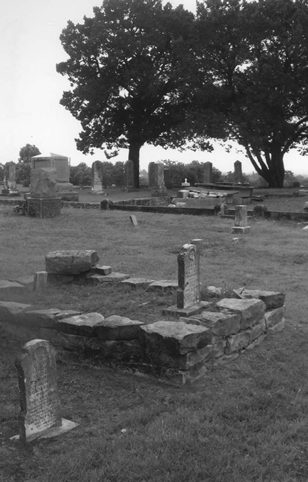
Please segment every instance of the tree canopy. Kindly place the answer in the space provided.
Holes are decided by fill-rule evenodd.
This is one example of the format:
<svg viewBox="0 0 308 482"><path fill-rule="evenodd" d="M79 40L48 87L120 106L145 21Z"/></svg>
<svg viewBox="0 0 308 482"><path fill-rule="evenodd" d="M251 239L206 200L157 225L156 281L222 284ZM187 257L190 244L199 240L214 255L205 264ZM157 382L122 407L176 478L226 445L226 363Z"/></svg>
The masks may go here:
<svg viewBox="0 0 308 482"><path fill-rule="evenodd" d="M134 162L135 187L139 186L139 154L141 146L145 143L168 145L180 145L184 140L175 134L176 126L182 123L190 98L190 89L187 79L188 66L193 27L193 15L181 6L174 9L169 3L163 6L160 0L105 0L101 8L94 8L94 16L90 18L85 17L82 24L75 24L69 21L60 38L69 59L57 65L57 72L67 75L71 85L71 90L64 92L61 102L81 123L82 130L77 141L77 148L86 154L94 148L129 147L129 159Z"/></svg>
<svg viewBox="0 0 308 482"><path fill-rule="evenodd" d="M209 0L197 2L196 17L181 6L174 8L168 3L164 6L160 0L105 0L101 8L94 8L94 16L77 25L69 21L61 36L61 41L69 59L56 65L58 72L68 77L72 89L63 93L61 103L80 121L82 129L77 140L77 148L86 154L96 148L112 149L129 148L129 159L134 162L135 187L139 187L139 155L141 146L146 143L168 147L183 147L189 140L192 146L210 150L208 138L234 139L242 146L258 174L264 178L270 186L281 187L285 176L284 155L292 148L306 149L308 129L308 0Z"/></svg>
<svg viewBox="0 0 308 482"><path fill-rule="evenodd" d="M308 5L305 0L262 0L251 2L240 0L209 0L198 6L197 20L199 43L198 57L204 67L211 70L214 83L217 88L217 107L220 113L224 113L224 126L226 135L238 141L245 149L247 155L257 172L273 187L282 187L285 173L283 158L286 152L295 147L303 148L307 143L308 123Z"/></svg>

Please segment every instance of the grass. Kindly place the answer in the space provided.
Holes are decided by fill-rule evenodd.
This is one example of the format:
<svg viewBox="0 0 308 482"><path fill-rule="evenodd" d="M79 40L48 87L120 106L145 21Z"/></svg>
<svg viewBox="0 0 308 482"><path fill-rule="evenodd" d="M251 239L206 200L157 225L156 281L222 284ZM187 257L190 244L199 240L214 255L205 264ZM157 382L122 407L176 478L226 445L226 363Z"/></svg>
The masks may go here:
<svg viewBox="0 0 308 482"><path fill-rule="evenodd" d="M97 249L101 264L111 265L114 270L155 279L177 279L176 254L180 246L191 239L200 237L204 239L201 267L203 285L273 289L287 292L287 327L283 332L269 335L263 344L227 365L217 367L192 387L177 389L153 380L101 366L97 367L79 359L63 360L58 367L59 390L62 402L63 417L80 423L78 428L62 437L21 447L9 441L9 437L17 432L19 400L14 360L24 340L17 340L0 330L0 367L1 379L0 406L0 480L5 482L26 481L95 481L235 481L303 482L308 479L307 422L307 308L308 263L307 234L300 224L253 221L251 233L243 237L231 235L232 220L208 217L136 213L140 225L135 229L129 222L129 212L63 209L60 218L44 220L13 215L10 208L1 208L0 213L0 234L1 240L0 279L12 279L44 269L44 254L54 249L86 248ZM51 290L43 295L29 293L27 300L38 304L120 314L147 321L161 318L161 307L172 303L172 296L156 296L141 290L133 291L112 287L85 287L74 285Z"/></svg>

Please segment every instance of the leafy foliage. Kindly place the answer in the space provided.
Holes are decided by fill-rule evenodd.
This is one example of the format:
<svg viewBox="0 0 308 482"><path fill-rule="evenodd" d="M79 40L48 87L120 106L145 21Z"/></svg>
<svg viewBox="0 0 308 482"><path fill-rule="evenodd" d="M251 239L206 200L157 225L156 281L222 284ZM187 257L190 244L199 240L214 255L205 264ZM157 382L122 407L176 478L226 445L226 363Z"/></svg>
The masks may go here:
<svg viewBox="0 0 308 482"><path fill-rule="evenodd" d="M105 0L101 8L96 7L92 18L85 17L83 24L74 24L71 20L61 34L61 42L70 59L57 65L58 72L68 76L72 89L64 93L61 102L81 123L82 130L77 141L77 148L86 154L94 148L129 147L129 159L134 161L135 169L134 173L136 187L139 182L139 149L144 143L169 144L179 145L183 142L181 138L171 134L183 120L190 95L190 91L187 81L187 70L182 66L188 62L193 26L193 15L180 7L173 9L170 4L162 6L161 0Z"/></svg>
<svg viewBox="0 0 308 482"><path fill-rule="evenodd" d="M209 0L205 3L199 4L197 18L200 43L198 54L201 75L204 69L211 70L218 97L217 111L224 114L224 127L227 135L232 137L245 147L247 155L258 173L273 187L282 187L284 176L283 155L295 146L302 148L307 144L308 124L308 91L307 87L308 65L308 6L305 0L266 0L250 2L239 0ZM198 105L202 105L202 92L204 88L201 83Z"/></svg>
<svg viewBox="0 0 308 482"><path fill-rule="evenodd" d="M27 143L27 144L20 149L19 154L19 158L18 162L16 166L16 182L21 184L27 188L30 184L31 159L34 156L41 154L41 153L38 147Z"/></svg>

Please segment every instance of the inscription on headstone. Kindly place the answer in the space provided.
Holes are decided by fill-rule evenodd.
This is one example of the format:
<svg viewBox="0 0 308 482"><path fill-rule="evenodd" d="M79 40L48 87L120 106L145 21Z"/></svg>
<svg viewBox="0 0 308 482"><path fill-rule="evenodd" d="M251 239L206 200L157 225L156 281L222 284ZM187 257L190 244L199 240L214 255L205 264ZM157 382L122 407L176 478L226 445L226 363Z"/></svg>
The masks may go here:
<svg viewBox="0 0 308 482"><path fill-rule="evenodd" d="M199 260L198 248L193 244L184 244L178 255L178 279L177 302L177 308L184 308L199 303L200 299L200 283Z"/></svg>
<svg viewBox="0 0 308 482"><path fill-rule="evenodd" d="M20 402L21 406L20 419L20 439L25 442L41 437L48 437L57 435L73 428L77 425L61 418L60 411L60 404L57 387L56 370L55 351L49 342L45 340L35 339L25 344L23 348L22 354L16 361L20 394Z"/></svg>

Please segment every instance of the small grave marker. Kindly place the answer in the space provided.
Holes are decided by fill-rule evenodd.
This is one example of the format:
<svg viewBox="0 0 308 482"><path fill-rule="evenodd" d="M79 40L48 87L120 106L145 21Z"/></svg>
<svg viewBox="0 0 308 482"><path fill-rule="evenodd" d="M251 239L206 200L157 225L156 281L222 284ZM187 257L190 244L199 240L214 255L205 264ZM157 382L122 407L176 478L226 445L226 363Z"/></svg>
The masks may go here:
<svg viewBox="0 0 308 482"><path fill-rule="evenodd" d="M247 206L245 205L238 205L236 206L235 207L235 214L234 225L232 229L232 233L243 233L243 234L249 231L250 230L250 226L248 226L247 221Z"/></svg>
<svg viewBox="0 0 308 482"><path fill-rule="evenodd" d="M138 222L136 216L134 215L130 215L130 220L133 226L136 226L134 227L138 226Z"/></svg>
<svg viewBox="0 0 308 482"><path fill-rule="evenodd" d="M66 432L77 426L76 423L61 418L60 409L60 401L58 396L56 372L55 350L48 341L39 339L34 339L24 345L21 356L16 361L20 394L20 406L21 404L19 435L12 438L18 438L24 442L32 441L38 438L48 438L56 436Z"/></svg>

